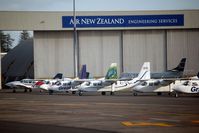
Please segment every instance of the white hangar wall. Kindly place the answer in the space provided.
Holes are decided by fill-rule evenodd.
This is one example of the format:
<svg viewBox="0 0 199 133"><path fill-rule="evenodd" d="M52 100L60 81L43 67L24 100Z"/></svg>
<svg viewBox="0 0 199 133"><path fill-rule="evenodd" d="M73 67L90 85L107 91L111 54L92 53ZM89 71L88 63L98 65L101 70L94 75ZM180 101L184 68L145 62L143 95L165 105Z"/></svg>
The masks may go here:
<svg viewBox="0 0 199 133"><path fill-rule="evenodd" d="M140 68L144 61L151 61L151 72L159 72L176 67L176 66L183 57L187 57L187 63L185 69L185 74L192 75L196 74L199 70L199 29L187 29L185 30L138 30L108 31L78 31L79 57L79 69L82 64L87 64L87 69L93 76L98 77L105 75L110 63L115 62L118 64L119 72L139 72ZM34 49L35 71L35 77L39 78L50 77L58 72L63 72L65 76L74 77L74 65L73 60L74 56L73 41L73 33L70 31L34 31Z"/></svg>
<svg viewBox="0 0 199 133"><path fill-rule="evenodd" d="M35 68L34 66L35 76L37 78L48 78L53 76L57 73L59 72L63 73L67 76L73 77L74 75L73 53L73 35L71 31L51 32L39 31L41 32L34 32L34 62Z"/></svg>
<svg viewBox="0 0 199 133"><path fill-rule="evenodd" d="M120 31L80 31L79 34L79 51L80 65L85 64L87 65L87 68L89 72L93 75L97 77L104 76L106 73L111 63L117 63L118 65L118 70L120 73L120 44L121 40L120 35Z"/></svg>
<svg viewBox="0 0 199 133"><path fill-rule="evenodd" d="M187 62L184 73L187 75L196 75L199 70L199 29L188 29L186 30L168 30L167 33L167 55L168 69L170 69L176 66L178 62L182 57L186 57L187 58Z"/></svg>
<svg viewBox="0 0 199 133"><path fill-rule="evenodd" d="M139 72L143 62L150 61L151 63L151 71L153 72L157 72L164 71L166 68L166 52L165 47L166 49L165 36L165 31L163 30L133 30L131 31L127 30L129 31L124 31L123 38L123 46L124 68L124 72L135 72L135 71Z"/></svg>

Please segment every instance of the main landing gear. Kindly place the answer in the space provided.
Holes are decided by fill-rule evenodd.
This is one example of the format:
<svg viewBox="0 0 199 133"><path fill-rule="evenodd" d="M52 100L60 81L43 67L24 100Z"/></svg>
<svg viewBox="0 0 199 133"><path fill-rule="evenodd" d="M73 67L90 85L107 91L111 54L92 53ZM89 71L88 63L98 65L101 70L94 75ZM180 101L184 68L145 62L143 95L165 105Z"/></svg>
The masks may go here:
<svg viewBox="0 0 199 133"><path fill-rule="evenodd" d="M101 95L106 95L106 92L101 92Z"/></svg>
<svg viewBox="0 0 199 133"><path fill-rule="evenodd" d="M81 96L83 95L83 92L81 91L79 91L78 95Z"/></svg>

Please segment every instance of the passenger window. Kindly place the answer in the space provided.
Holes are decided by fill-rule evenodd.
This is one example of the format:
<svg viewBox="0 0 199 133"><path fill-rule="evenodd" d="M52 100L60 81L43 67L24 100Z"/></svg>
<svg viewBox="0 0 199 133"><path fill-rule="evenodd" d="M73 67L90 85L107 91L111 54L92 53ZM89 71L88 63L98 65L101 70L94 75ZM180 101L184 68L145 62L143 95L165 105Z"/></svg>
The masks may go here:
<svg viewBox="0 0 199 133"><path fill-rule="evenodd" d="M149 86L153 86L153 83L149 83Z"/></svg>
<svg viewBox="0 0 199 133"><path fill-rule="evenodd" d="M90 82L86 82L86 84L84 85L89 86L90 84Z"/></svg>
<svg viewBox="0 0 199 133"><path fill-rule="evenodd" d="M153 83L155 84L153 85L158 86L160 83L160 81L158 81Z"/></svg>
<svg viewBox="0 0 199 133"><path fill-rule="evenodd" d="M100 86L102 86L102 82L101 82L97 84Z"/></svg>
<svg viewBox="0 0 199 133"><path fill-rule="evenodd" d="M193 81L192 86L198 86L198 85L195 81L194 83Z"/></svg>
<svg viewBox="0 0 199 133"><path fill-rule="evenodd" d="M186 86L189 84L189 81L187 81L182 84Z"/></svg>

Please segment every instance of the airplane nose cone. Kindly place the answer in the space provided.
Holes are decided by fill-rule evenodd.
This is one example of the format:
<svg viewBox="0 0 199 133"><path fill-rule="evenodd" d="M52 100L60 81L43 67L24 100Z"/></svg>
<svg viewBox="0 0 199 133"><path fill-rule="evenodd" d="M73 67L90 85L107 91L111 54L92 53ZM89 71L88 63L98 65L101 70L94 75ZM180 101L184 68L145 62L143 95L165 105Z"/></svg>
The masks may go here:
<svg viewBox="0 0 199 133"><path fill-rule="evenodd" d="M10 87L11 84L10 83L6 83L5 85Z"/></svg>

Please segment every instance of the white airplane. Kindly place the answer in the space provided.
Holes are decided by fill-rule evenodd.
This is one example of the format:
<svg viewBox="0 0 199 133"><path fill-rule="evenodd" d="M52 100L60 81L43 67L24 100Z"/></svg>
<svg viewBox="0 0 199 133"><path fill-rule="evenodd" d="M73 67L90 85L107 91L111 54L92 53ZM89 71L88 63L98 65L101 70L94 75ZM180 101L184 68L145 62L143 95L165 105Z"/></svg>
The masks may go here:
<svg viewBox="0 0 199 133"><path fill-rule="evenodd" d="M107 81L106 78L101 80L95 80L90 82L86 82L80 85L79 88L79 95L82 95L83 92L101 92L102 96L103 95L107 94L105 93L109 91L112 96L115 91L129 90L133 89L131 88L141 83L143 80L150 79L150 64L149 62L145 62L143 65L139 74L138 77L135 78L131 80L127 81L119 81L119 80L115 78L114 80L109 80L112 82ZM114 68L112 68L113 73L117 74L116 73L117 70L115 66ZM113 76L116 77L118 76Z"/></svg>
<svg viewBox="0 0 199 133"><path fill-rule="evenodd" d="M86 65L83 65L79 75L79 78L72 79L70 78L64 78L60 80L54 80L48 81L48 80L43 83L45 84L40 85L39 89L40 88L41 89L49 92L49 94L53 94L53 92L72 92L72 94L75 94L77 90L76 87L77 86L81 84L81 83L86 81L90 79L87 79L89 75L89 74L86 70Z"/></svg>
<svg viewBox="0 0 199 133"><path fill-rule="evenodd" d="M37 81L33 79L23 79L20 81L14 81L6 83L5 85L14 90L12 91L15 92L16 92L16 89L19 88L24 88L24 92L28 92L26 91L29 90L31 92L34 87L34 85Z"/></svg>
<svg viewBox="0 0 199 133"><path fill-rule="evenodd" d="M79 90L79 92L80 97L83 93L84 92L97 92L98 90L107 86L109 86L115 82L116 82L117 78L118 78L117 73L117 63L112 63L109 68L107 72L105 77L98 79L92 79L88 81L83 82L81 85L77 86L78 92ZM102 91L102 95L104 95L107 93L103 92Z"/></svg>
<svg viewBox="0 0 199 133"><path fill-rule="evenodd" d="M182 83L175 85L172 87L173 93L175 93L175 97L179 97L180 92L181 93L194 94L199 94L199 72L198 75L182 82Z"/></svg>
<svg viewBox="0 0 199 133"><path fill-rule="evenodd" d="M137 77L134 78L130 80L126 81L127 80L123 81L117 81L114 83L113 83L111 87L109 86L110 87L100 89L99 91L107 91L111 92L111 96L114 92L121 91L132 91L132 88L138 85L144 81L150 79L150 62L145 62L142 67Z"/></svg>
<svg viewBox="0 0 199 133"><path fill-rule="evenodd" d="M39 85L44 84L40 82L43 82L43 80L37 79L39 80L35 79L23 79L20 81L14 81L6 83L5 85L14 90L12 91L15 92L16 92L16 89L23 88L24 88L24 92L27 92L28 89L30 93L31 91L32 93L32 89L39 87ZM58 75L57 73L53 79L58 79L62 78L62 74L60 73L58 73Z"/></svg>
<svg viewBox="0 0 199 133"><path fill-rule="evenodd" d="M186 61L186 58L183 58L180 62L177 67L171 70L167 70L166 72L158 73L155 75L158 77L163 77L160 79L150 79L145 81L138 85L133 88L133 95L136 96L138 92L139 93L154 93L154 92L158 94L159 95L163 94L162 93L162 92L166 92L170 93L170 91L168 90L162 91L164 90L159 90L160 87L167 86L177 79L178 78L180 78L183 74L184 69Z"/></svg>

